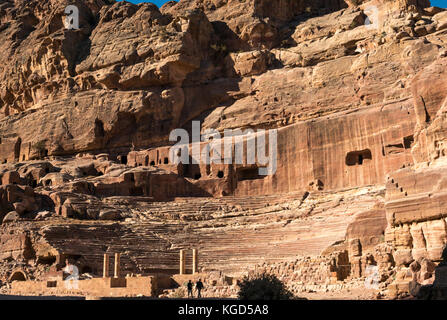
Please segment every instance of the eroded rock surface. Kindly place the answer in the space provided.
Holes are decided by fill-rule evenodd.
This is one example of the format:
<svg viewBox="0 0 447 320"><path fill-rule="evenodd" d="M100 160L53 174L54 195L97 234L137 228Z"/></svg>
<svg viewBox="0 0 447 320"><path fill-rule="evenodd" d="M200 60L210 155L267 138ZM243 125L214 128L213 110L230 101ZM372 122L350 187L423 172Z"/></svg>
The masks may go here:
<svg viewBox="0 0 447 320"><path fill-rule="evenodd" d="M46 279L49 266L52 273L60 270L65 257L72 257L85 273L101 276L103 253L121 252L124 272L131 274L177 274L180 249L200 249L200 271L221 286L210 291L210 295L232 296L236 287L222 275L213 280L215 271L233 277L262 270L277 274L295 292L336 290L366 285L364 279L377 286L371 289L377 297L403 297L435 281L435 270L447 242L445 122L446 117L447 15L443 9L431 7L428 0L360 1L184 0L165 4L161 9L150 3L137 5L106 0L3 1L0 5L0 158L0 274L2 283L20 279ZM218 164L179 165L171 163L169 134L175 127L191 131L191 120L201 120L203 129L278 129L277 170L273 176L258 176L259 166ZM66 30L64 8L74 3L80 10L80 30Z"/></svg>

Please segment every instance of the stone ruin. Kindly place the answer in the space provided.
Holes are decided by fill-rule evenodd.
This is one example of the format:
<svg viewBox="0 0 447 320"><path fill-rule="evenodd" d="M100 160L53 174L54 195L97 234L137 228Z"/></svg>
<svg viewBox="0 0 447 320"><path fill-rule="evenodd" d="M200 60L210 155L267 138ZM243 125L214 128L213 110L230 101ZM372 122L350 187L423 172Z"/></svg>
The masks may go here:
<svg viewBox="0 0 447 320"><path fill-rule="evenodd" d="M114 294L175 296L185 279L199 276L210 284L208 296L235 296L238 279L246 274L263 271L276 274L298 295L313 292L332 292L365 287L366 280L378 284L373 297L398 298L421 296L424 287L442 281L442 252L447 241L445 128L447 57L447 12L431 6L428 0L360 1L182 0L159 8L149 2L138 5L108 0L74 0L80 11L80 30L65 30L63 25L65 1L5 0L0 5L0 118L0 291L30 294L39 291L60 294L63 259L69 257L79 269L85 294L106 295L119 282ZM277 129L277 171L271 176L258 175L262 163L224 164L174 164L170 159L170 131L180 128L190 132L192 120L201 121L203 133L210 128L222 133L227 129ZM120 253L121 278L126 273L126 288L121 280L102 277L104 254ZM376 29L366 25L371 4L378 8ZM104 290L89 293L92 284ZM377 277L370 280L372 268ZM52 273L56 280L47 280Z"/></svg>
<svg viewBox="0 0 447 320"><path fill-rule="evenodd" d="M417 280L418 272L422 272L418 265L412 267L413 275L416 280L413 280L411 287L413 291L412 294L416 296L420 299L431 300L436 299L436 300L440 299L445 300L447 296L447 247L443 250L442 260L440 264L435 268L434 273L434 281L430 284L422 286L420 284Z"/></svg>

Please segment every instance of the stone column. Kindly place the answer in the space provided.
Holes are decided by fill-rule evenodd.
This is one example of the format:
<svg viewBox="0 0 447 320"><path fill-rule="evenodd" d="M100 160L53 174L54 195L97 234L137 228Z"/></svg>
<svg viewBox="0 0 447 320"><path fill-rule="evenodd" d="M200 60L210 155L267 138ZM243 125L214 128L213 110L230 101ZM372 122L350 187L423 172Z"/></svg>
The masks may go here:
<svg viewBox="0 0 447 320"><path fill-rule="evenodd" d="M109 275L109 265L110 259L108 258L110 258L108 254L104 254L103 271L103 278L107 278Z"/></svg>
<svg viewBox="0 0 447 320"><path fill-rule="evenodd" d="M182 275L186 273L185 270L186 263L186 259L185 250L180 250L180 270L179 274Z"/></svg>
<svg viewBox="0 0 447 320"><path fill-rule="evenodd" d="M115 253L115 262L114 277L116 278L120 278L120 255L119 253Z"/></svg>
<svg viewBox="0 0 447 320"><path fill-rule="evenodd" d="M197 249L193 249L193 259L192 264L193 262L192 273L194 274L198 273L198 251Z"/></svg>

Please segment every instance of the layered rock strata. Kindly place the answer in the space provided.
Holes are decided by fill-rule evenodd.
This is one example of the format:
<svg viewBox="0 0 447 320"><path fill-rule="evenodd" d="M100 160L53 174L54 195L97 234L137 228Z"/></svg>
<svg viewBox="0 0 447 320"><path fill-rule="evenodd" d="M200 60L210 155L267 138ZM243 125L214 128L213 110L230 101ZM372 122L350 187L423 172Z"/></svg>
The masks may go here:
<svg viewBox="0 0 447 320"><path fill-rule="evenodd" d="M149 3L135 5L125 2L90 0L70 2L55 0L43 3L36 1L5 1L0 4L0 41L3 54L0 58L0 243L0 275L3 281L46 279L49 270L58 273L66 256L74 259L82 272L100 276L103 253L122 253L123 272L149 275L178 273L179 250L199 248L201 272L209 275L217 271L236 278L257 266L279 276L298 292L310 286L337 290L343 281L361 285L371 268L377 271L378 290L389 288L391 298L413 293L415 285L433 283L447 236L445 205L445 139L447 14L424 0L376 1L349 1L185 0L168 3L160 9ZM259 176L260 164L174 164L169 157L171 129L180 128L190 133L192 120L201 121L203 133L210 129L223 133L227 129L277 129L277 168L272 176ZM80 30L66 30L64 8L73 3L80 9ZM214 294L234 295L234 287Z"/></svg>

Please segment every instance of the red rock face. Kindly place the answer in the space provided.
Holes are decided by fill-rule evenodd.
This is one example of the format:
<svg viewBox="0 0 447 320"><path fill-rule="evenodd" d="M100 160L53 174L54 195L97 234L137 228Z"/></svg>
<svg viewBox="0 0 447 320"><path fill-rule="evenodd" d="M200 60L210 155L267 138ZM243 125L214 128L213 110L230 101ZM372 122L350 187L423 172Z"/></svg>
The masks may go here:
<svg viewBox="0 0 447 320"><path fill-rule="evenodd" d="M279 275L298 293L312 283L319 283L312 290L327 290L338 281L367 277L367 269L373 265L378 267L382 292L388 285L393 295L399 295L409 281L432 281L434 262L440 259L447 237L445 206L446 67L447 13L420 0L375 1L377 16L372 15L366 1L218 0L184 0L165 4L161 9L148 3L138 5L111 1L74 1L80 12L80 30L66 30L64 11L68 1L3 1L0 5L0 180L0 278L9 282L18 262L22 271L38 279L46 279L49 265L56 274L64 257L71 257L80 266L100 277L103 253L122 253L123 270L129 273L177 273L180 249L199 248L202 272L223 271L228 275L239 276L258 265ZM201 130L277 129L277 168L272 176L259 176L260 164L174 164L170 159L170 131L179 128L191 133L191 120L201 120ZM372 20L376 28L365 25Z"/></svg>
<svg viewBox="0 0 447 320"><path fill-rule="evenodd" d="M444 69L445 58L437 61L417 75L413 83L413 95L419 98L415 100L415 109L417 114L416 141L413 153L417 165L390 173L387 182L387 212L389 224L389 238L400 244L399 249L405 253L406 259L402 262L409 263L414 259L427 258L439 261L447 238L445 215L444 210L445 194L445 157L444 146L445 132L443 128L445 120L444 114L445 96L443 89L445 82Z"/></svg>

